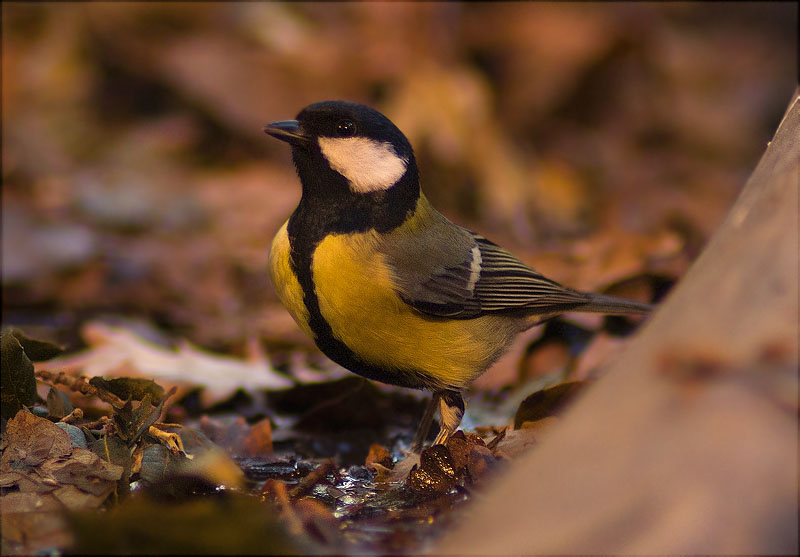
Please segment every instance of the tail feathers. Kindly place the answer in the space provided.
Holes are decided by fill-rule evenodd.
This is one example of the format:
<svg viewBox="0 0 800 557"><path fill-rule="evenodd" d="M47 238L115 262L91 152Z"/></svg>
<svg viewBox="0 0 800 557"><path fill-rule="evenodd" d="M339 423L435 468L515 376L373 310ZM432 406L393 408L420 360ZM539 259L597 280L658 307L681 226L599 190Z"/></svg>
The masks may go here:
<svg viewBox="0 0 800 557"><path fill-rule="evenodd" d="M652 311L653 306L648 304L611 296L596 294L587 294L589 298L586 303L575 308L573 311L585 312L602 313L614 315L635 314L647 314Z"/></svg>

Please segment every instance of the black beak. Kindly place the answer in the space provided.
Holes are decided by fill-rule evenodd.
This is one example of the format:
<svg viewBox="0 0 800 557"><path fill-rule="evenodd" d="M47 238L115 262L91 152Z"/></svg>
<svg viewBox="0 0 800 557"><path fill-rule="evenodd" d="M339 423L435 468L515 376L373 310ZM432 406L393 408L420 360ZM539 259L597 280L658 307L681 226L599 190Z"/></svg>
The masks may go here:
<svg viewBox="0 0 800 557"><path fill-rule="evenodd" d="M274 122L264 126L264 132L280 140L296 145L308 143L309 139L306 135L304 135L297 120L287 120Z"/></svg>

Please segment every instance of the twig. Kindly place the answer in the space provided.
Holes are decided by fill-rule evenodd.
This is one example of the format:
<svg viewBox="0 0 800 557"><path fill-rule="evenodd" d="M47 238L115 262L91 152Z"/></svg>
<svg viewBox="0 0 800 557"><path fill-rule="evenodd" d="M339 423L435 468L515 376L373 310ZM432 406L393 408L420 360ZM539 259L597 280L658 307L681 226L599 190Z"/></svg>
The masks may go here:
<svg viewBox="0 0 800 557"><path fill-rule="evenodd" d="M155 438L169 449L172 454L184 456L189 459L193 459L193 455L186 454L181 437L176 433L162 431L162 430L158 428L163 426L163 424L157 424L159 427L155 425L150 426L148 430L148 434Z"/></svg>
<svg viewBox="0 0 800 557"><path fill-rule="evenodd" d="M332 460L327 460L321 464L307 475L293 488L289 491L289 495L293 498L296 498L308 491L329 473L335 471L336 468Z"/></svg>
<svg viewBox="0 0 800 557"><path fill-rule="evenodd" d="M82 408L76 408L67 415L63 417L60 421L68 424L73 423L83 418L84 414Z"/></svg>
<svg viewBox="0 0 800 557"><path fill-rule="evenodd" d="M502 440L505 438L508 427L504 427L486 446L490 451L494 451Z"/></svg>
<svg viewBox="0 0 800 557"><path fill-rule="evenodd" d="M41 381L55 385L60 384L67 386L71 390L75 391L87 396L95 396L99 398L110 405L115 408L122 408L125 402L112 393L95 387L88 382L88 378L84 376L72 377L63 372L54 372L46 370L40 370L35 372L36 377Z"/></svg>
<svg viewBox="0 0 800 557"><path fill-rule="evenodd" d="M288 530L296 535L302 535L303 531L303 525L292 506L287 489L286 484L282 481L271 478L265 482L264 489L271 493L282 517L287 525Z"/></svg>

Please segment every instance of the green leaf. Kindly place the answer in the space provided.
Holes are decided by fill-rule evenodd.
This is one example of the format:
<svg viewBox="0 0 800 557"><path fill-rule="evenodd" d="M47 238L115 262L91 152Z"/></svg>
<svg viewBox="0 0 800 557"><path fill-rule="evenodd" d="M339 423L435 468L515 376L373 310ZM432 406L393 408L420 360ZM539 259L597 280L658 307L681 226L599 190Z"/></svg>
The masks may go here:
<svg viewBox="0 0 800 557"><path fill-rule="evenodd" d="M2 358L0 373L0 391L1 413L3 418L10 419L25 406L32 406L36 400L36 384L33 365L17 338L9 331L3 331L0 335L0 350Z"/></svg>

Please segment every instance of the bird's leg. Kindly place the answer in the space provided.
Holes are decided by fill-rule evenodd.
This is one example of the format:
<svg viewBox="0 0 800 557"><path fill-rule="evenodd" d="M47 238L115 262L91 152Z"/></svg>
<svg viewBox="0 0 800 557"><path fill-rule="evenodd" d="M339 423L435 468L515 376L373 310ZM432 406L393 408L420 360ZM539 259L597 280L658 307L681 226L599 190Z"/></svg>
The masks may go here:
<svg viewBox="0 0 800 557"><path fill-rule="evenodd" d="M444 444L452 433L456 431L462 419L465 409L463 398L460 392L452 390L439 392L440 430L433 444Z"/></svg>
<svg viewBox="0 0 800 557"><path fill-rule="evenodd" d="M429 432L433 417L434 414L439 405L440 397L440 392L437 391L433 393L428 403L415 435L412 445L412 451L416 453L420 453L425 440Z"/></svg>

